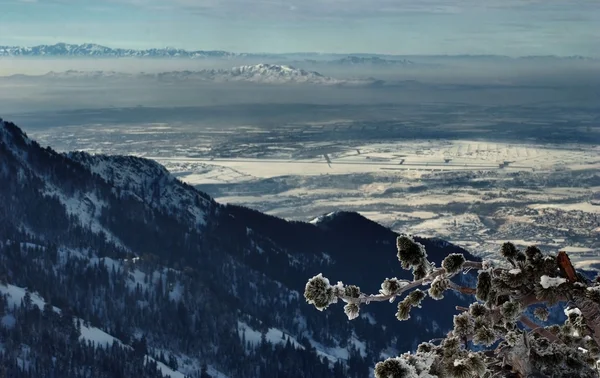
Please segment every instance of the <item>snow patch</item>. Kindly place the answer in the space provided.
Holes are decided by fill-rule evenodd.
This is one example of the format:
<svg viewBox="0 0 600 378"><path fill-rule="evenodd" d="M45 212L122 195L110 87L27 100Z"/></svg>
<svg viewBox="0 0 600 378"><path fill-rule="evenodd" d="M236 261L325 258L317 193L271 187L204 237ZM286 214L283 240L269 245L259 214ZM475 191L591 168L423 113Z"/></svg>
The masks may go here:
<svg viewBox="0 0 600 378"><path fill-rule="evenodd" d="M7 295L7 300L9 307L19 307L26 294L27 290L23 288L9 284L8 285L0 284L0 293ZM37 306L40 310L43 310L45 303L44 299L36 293L30 293L31 301L33 305ZM59 309L53 306L53 310L58 313L60 313Z"/></svg>
<svg viewBox="0 0 600 378"><path fill-rule="evenodd" d="M115 342L122 344L122 342L114 337L105 332L98 328L94 327L89 327L81 324L80 330L81 334L80 336L80 340L86 340L91 342L96 345L105 347L109 347Z"/></svg>
<svg viewBox="0 0 600 378"><path fill-rule="evenodd" d="M274 344L285 344L289 340L295 348L300 349L305 349L296 339L296 338L276 328L269 328L265 334L265 338L269 343ZM243 322L238 321L238 330L244 337L247 342L254 346L259 345L261 341L262 337L262 333L258 331L251 328L250 326Z"/></svg>
<svg viewBox="0 0 600 378"><path fill-rule="evenodd" d="M168 366L161 362L154 359L154 358L147 356L145 356L145 363L147 363L151 361L157 364L158 369L160 370L163 375L172 378L185 378L186 376L180 372L172 369Z"/></svg>
<svg viewBox="0 0 600 378"><path fill-rule="evenodd" d="M545 289L548 289L552 287L557 287L566 282L567 282L567 280L563 278L557 277L550 277L546 275L544 275L540 278L540 282L541 286Z"/></svg>
<svg viewBox="0 0 600 378"><path fill-rule="evenodd" d="M581 316L582 314L581 310L577 308L566 308L565 310L564 308L564 313L567 317L571 314L576 314Z"/></svg>

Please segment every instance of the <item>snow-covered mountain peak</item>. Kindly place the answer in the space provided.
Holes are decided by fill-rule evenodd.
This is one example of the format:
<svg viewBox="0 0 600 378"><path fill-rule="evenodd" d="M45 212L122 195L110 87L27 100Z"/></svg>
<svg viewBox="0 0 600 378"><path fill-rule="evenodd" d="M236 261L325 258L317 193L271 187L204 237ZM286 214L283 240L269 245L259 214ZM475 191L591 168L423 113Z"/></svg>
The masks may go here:
<svg viewBox="0 0 600 378"><path fill-rule="evenodd" d="M217 82L244 82L262 84L302 84L325 85L370 85L376 80L350 79L340 79L329 77L313 71L308 71L290 66L263 63L254 65L246 65L225 69L209 69L194 71L173 71L157 73L144 73L134 74L111 71L84 71L70 70L62 72L50 72L44 75L43 78L64 80L95 79L132 79L157 80L165 82L178 81Z"/></svg>
<svg viewBox="0 0 600 378"><path fill-rule="evenodd" d="M300 69L287 65L281 65L261 63L262 64L240 66L227 70L220 71L224 74L231 74L232 77L240 77L250 81L279 82L301 82L308 83L331 84L340 83L342 81L327 77L317 72Z"/></svg>
<svg viewBox="0 0 600 378"><path fill-rule="evenodd" d="M315 71L309 71L289 65L283 65L264 63L250 65L244 65L231 68L169 71L154 73L148 73L144 72L136 73L96 70L68 70L60 72L51 71L42 75L17 75L9 76L8 79L25 80L38 77L51 80L145 80L167 82L189 81L194 82L214 82L218 83L229 82L244 82L260 84L300 84L323 85L340 85L361 86L379 84L383 82L373 78L335 78L327 76ZM167 50L176 54L175 50Z"/></svg>
<svg viewBox="0 0 600 378"><path fill-rule="evenodd" d="M230 69L235 72L248 72L265 74L266 73L279 73L283 75L309 75L324 76L316 72L311 72L296 68L292 66L288 65L282 65L263 63L252 65L245 65L237 67Z"/></svg>

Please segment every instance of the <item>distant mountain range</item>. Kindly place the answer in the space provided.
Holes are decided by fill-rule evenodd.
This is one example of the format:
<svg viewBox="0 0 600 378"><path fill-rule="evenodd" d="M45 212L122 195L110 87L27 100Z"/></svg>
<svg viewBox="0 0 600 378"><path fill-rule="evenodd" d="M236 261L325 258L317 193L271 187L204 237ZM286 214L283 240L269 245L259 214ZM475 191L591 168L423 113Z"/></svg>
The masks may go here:
<svg viewBox="0 0 600 378"><path fill-rule="evenodd" d="M362 56L350 55L338 59L321 61L319 60L306 60L302 63L323 64L331 65L354 66L362 66L366 65L371 66L412 66L416 63L407 59L388 59L382 58L378 56Z"/></svg>
<svg viewBox="0 0 600 378"><path fill-rule="evenodd" d="M16 56L39 57L61 56L70 57L113 57L124 58L128 57L149 58L180 58L203 59L209 58L228 59L239 57L267 57L271 54L257 54L235 53L225 51L213 50L209 51L199 50L191 51L169 47L138 50L132 49L112 48L92 43L84 44L76 44L58 43L53 45L40 45L31 47L9 46L0 46L0 56Z"/></svg>
<svg viewBox="0 0 600 378"><path fill-rule="evenodd" d="M376 79L338 79L323 75L314 71L308 71L286 65L263 64L240 66L228 69L208 69L196 71L174 71L158 73L143 73L135 74L110 71L82 71L70 70L62 72L50 72L40 77L65 80L74 79L146 79L162 81L182 81L231 82L246 82L266 84L302 84L325 85L371 85L381 83ZM27 78L27 75L15 75L11 78Z"/></svg>
<svg viewBox="0 0 600 378"><path fill-rule="evenodd" d="M16 46L0 46L0 57L12 56L35 57L104 57L125 58L129 57L142 58L176 58L199 59L238 59L243 58L264 60L268 58L280 60L284 58L290 61L301 59L322 63L349 65L369 64L374 65L408 65L417 64L416 60L426 58L452 59L501 60L545 60L594 61L598 59L581 56L567 56L563 57L554 55L514 57L499 55L471 55L467 54L449 55L405 55L356 53L348 54L333 54L308 52L276 54L268 53L237 53L220 50L187 50L170 47L145 49L135 49L113 48L92 43L78 44L59 43L51 45L39 45L30 47Z"/></svg>

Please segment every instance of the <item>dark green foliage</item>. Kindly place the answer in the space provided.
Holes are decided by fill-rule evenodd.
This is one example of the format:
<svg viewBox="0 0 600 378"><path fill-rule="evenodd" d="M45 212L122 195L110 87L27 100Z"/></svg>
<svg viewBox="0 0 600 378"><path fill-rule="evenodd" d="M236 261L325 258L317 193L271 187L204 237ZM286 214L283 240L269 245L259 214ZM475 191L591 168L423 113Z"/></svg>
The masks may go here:
<svg viewBox="0 0 600 378"><path fill-rule="evenodd" d="M505 242L502 246L500 251L502 256L510 260L515 259L517 256L518 250L513 243L509 242Z"/></svg>
<svg viewBox="0 0 600 378"><path fill-rule="evenodd" d="M507 301L502 305L501 309L501 313L505 320L506 321L513 321L517 319L520 314L522 310L519 304L519 303L512 301Z"/></svg>
<svg viewBox="0 0 600 378"><path fill-rule="evenodd" d="M420 307L421 303L421 302L425 297L425 293L419 289L415 289L406 298L411 305L411 306L416 307Z"/></svg>
<svg viewBox="0 0 600 378"><path fill-rule="evenodd" d="M476 289L476 298L481 301L488 301L490 296L490 292L492 287L492 281L491 274L487 271L483 271L479 273L478 278Z"/></svg>
<svg viewBox="0 0 600 378"><path fill-rule="evenodd" d="M442 276L437 276L431 284L428 290L430 297L436 300L440 300L444 298L444 291L448 289L450 284L448 279Z"/></svg>
<svg viewBox="0 0 600 378"><path fill-rule="evenodd" d="M398 303L398 310L396 314L396 318L401 321L406 320L410 318L410 315L411 303L405 299L405 300L402 301Z"/></svg>
<svg viewBox="0 0 600 378"><path fill-rule="evenodd" d="M413 367L409 365L404 359L400 358L391 358L384 361L377 363L375 367L375 378L410 378L414 375L415 371Z"/></svg>
<svg viewBox="0 0 600 378"><path fill-rule="evenodd" d="M556 287L550 287L546 289L541 286L538 283L535 287L535 294L538 299L547 302L548 305L552 306L558 302L562 293L562 288Z"/></svg>
<svg viewBox="0 0 600 378"><path fill-rule="evenodd" d="M598 378L598 372L589 365L588 361L583 354L578 352L577 349L558 343L549 343L542 338L534 339L534 345L529 350L531 354L530 360L535 368L542 374L554 377L568 378L572 377L593 378Z"/></svg>
<svg viewBox="0 0 600 378"><path fill-rule="evenodd" d="M424 266L426 265L420 264L422 265L415 266L413 270L413 274L414 280L419 280L423 278L427 275L427 268Z"/></svg>
<svg viewBox="0 0 600 378"><path fill-rule="evenodd" d="M359 306L353 303L349 303L344 306L344 311L347 316L349 320L352 320L359 316Z"/></svg>
<svg viewBox="0 0 600 378"><path fill-rule="evenodd" d="M406 320L410 318L410 311L412 307L420 307L421 301L425 298L426 294L422 291L418 289L413 290L404 300L398 303L398 310L396 314L397 319L401 321Z"/></svg>
<svg viewBox="0 0 600 378"><path fill-rule="evenodd" d="M344 294L349 297L352 298L358 298L360 295L360 289L358 286L352 285L348 285L344 287Z"/></svg>
<svg viewBox="0 0 600 378"><path fill-rule="evenodd" d="M469 313L474 317L479 317L487 315L489 311L488 310L483 304L475 302L476 303L471 304L469 308Z"/></svg>
<svg viewBox="0 0 600 378"><path fill-rule="evenodd" d="M549 312L547 308L545 307L538 307L534 309L534 314L536 318L542 321L546 321L548 320Z"/></svg>
<svg viewBox="0 0 600 378"><path fill-rule="evenodd" d="M468 313L462 313L454 316L454 329L453 331L456 336L463 337L467 337L474 332L474 320L470 317Z"/></svg>
<svg viewBox="0 0 600 378"><path fill-rule="evenodd" d="M482 376L485 374L486 370L486 365L484 360L481 354L477 353L469 353L467 360L468 365L471 366L472 369L477 375Z"/></svg>
<svg viewBox="0 0 600 378"><path fill-rule="evenodd" d="M452 336L444 339L441 344L441 350L442 350L445 357L450 357L456 355L456 354L459 350L461 346L461 342L457 336Z"/></svg>
<svg viewBox="0 0 600 378"><path fill-rule="evenodd" d="M382 284L382 293L385 295L392 295L398 292L399 290L402 286L399 281L395 278L390 278L392 279L386 279Z"/></svg>
<svg viewBox="0 0 600 378"><path fill-rule="evenodd" d="M516 262L520 263L524 263L526 260L526 255L522 252L519 251L516 256L515 259Z"/></svg>
<svg viewBox="0 0 600 378"><path fill-rule="evenodd" d="M543 256L542 252L535 246L529 246L525 251L526 258L528 262L533 263L534 263L541 260Z"/></svg>
<svg viewBox="0 0 600 378"><path fill-rule="evenodd" d="M457 378L471 378L475 377L475 373L474 368L470 366L468 360L459 360L451 361L446 364L446 368L452 377Z"/></svg>
<svg viewBox="0 0 600 378"><path fill-rule="evenodd" d="M426 257L425 249L421 243L415 242L413 238L407 235L400 235L397 239L397 249L398 251L397 256L403 267L407 269L412 266L416 266L421 264Z"/></svg>
<svg viewBox="0 0 600 378"><path fill-rule="evenodd" d="M304 297L308 303L314 304L317 309L322 310L328 307L331 303L334 297L333 288L329 284L328 280L319 274L308 281L305 287Z"/></svg>
<svg viewBox="0 0 600 378"><path fill-rule="evenodd" d="M473 342L480 345L489 346L493 344L497 339L496 335L491 329L486 326L482 326L477 328L473 338Z"/></svg>
<svg viewBox="0 0 600 378"><path fill-rule="evenodd" d="M586 297L597 303L600 303L600 285L598 285L591 288L587 289L585 293Z"/></svg>
<svg viewBox="0 0 600 378"><path fill-rule="evenodd" d="M461 254L450 254L444 259L441 266L445 269L448 274L452 274L457 273L461 270L465 262L465 257Z"/></svg>
<svg viewBox="0 0 600 378"><path fill-rule="evenodd" d="M431 343L427 342L422 342L424 343L419 344L417 348L417 352L424 353L431 352L435 347L435 345Z"/></svg>

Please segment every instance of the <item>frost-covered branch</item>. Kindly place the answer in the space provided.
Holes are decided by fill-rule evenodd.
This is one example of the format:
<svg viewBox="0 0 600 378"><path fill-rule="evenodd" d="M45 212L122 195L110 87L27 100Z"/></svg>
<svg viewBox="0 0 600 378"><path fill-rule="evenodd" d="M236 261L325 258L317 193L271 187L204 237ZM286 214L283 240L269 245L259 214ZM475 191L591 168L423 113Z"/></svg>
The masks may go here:
<svg viewBox="0 0 600 378"><path fill-rule="evenodd" d="M400 297L405 293L424 285L429 285L438 277L449 274L444 268L437 268L423 278L415 281L401 280L394 278L388 279L382 284L382 288L378 294L367 294L360 292L358 297L354 297L348 294L338 286L335 286L333 293L339 299L347 303L360 304L368 304L371 302L377 302L388 301L393 302L396 297ZM475 289L461 286L450 281L448 288L466 294L475 294ZM480 262L470 261L464 262L464 269L472 268L476 269L480 269L482 265ZM338 287L340 290L334 290Z"/></svg>
<svg viewBox="0 0 600 378"><path fill-rule="evenodd" d="M572 377L599 377L594 363L600 359L600 281L592 284L576 272L565 253L556 256L544 255L537 247L529 247L523 252L510 243L503 244L499 252L507 262L506 266L493 267L487 262L466 261L462 254L451 254L444 259L440 268L429 262L424 247L409 236L403 235L397 238L398 259L403 269L412 270L414 280L385 279L378 294L364 294L357 286L340 283L330 285L329 280L320 274L309 280L304 294L307 301L321 311L339 300L345 302L344 311L350 320L358 317L360 306L374 302L393 301L398 297L404 297L398 304L396 316L400 320L409 319L412 307L420 307L422 301L427 295L436 300L443 299L445 290L452 290L463 294L474 295L475 302L468 307L456 306L462 313L454 316L454 328L437 346L430 342L421 344L416 353L410 353L378 363L374 370L377 378L483 377L504 376L511 371L523 377L533 376ZM542 322L548 321L548 307L559 302L567 302L572 305L566 312L568 320L562 325L541 326L523 313L535 304L534 315ZM455 275L475 269L478 274L476 288L464 287L451 280ZM472 344L495 349L476 353L468 350ZM427 292L421 290L421 286L428 286Z"/></svg>
<svg viewBox="0 0 600 378"><path fill-rule="evenodd" d="M541 326L536 323L531 319L525 315L521 315L518 320L523 324L528 327L534 332L539 334L547 339L552 342L562 343L562 341L555 335L545 328Z"/></svg>

